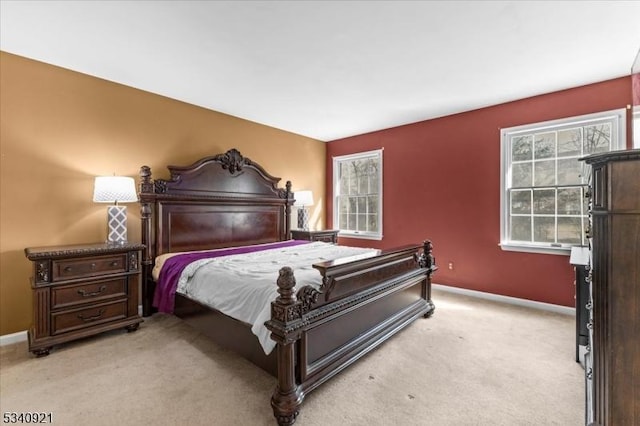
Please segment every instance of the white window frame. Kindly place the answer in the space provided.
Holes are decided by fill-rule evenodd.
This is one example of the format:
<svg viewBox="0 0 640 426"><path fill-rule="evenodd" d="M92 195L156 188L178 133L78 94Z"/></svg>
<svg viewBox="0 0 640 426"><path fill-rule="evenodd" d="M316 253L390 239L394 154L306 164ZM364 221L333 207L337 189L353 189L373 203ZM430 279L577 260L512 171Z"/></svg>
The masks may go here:
<svg viewBox="0 0 640 426"><path fill-rule="evenodd" d="M606 120L611 120L612 127L615 137L610 148L612 151L626 149L626 110L623 108L614 110L555 120L501 129L501 169L500 222L500 246L503 250L562 255L570 255L571 244L527 243L508 240L511 214L510 210L509 195L511 176L511 157L510 142L511 138L520 134L543 132L566 129L573 127L589 125L590 122ZM585 216L589 212L583 212Z"/></svg>
<svg viewBox="0 0 640 426"><path fill-rule="evenodd" d="M334 228L339 229L339 236L354 238L378 240L382 240L383 236L383 149L369 151L341 156L333 157L333 220ZM379 164L378 193L378 221L377 226L378 232L368 232L349 230L344 230L339 228L339 221L340 205L339 201L340 193L340 179L339 172L341 163L370 157L374 157L378 160Z"/></svg>
<svg viewBox="0 0 640 426"><path fill-rule="evenodd" d="M640 148L640 107L634 107L632 115L632 123L633 131L632 129L633 143L633 148L637 149Z"/></svg>

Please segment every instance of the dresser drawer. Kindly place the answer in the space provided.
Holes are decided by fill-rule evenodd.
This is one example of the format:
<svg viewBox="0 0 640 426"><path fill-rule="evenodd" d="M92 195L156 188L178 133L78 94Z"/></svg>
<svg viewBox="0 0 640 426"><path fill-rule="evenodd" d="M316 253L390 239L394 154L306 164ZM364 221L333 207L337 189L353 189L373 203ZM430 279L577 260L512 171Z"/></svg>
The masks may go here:
<svg viewBox="0 0 640 426"><path fill-rule="evenodd" d="M52 334L54 335L92 326L120 319L126 318L127 314L127 300L122 300L116 302L97 305L81 309L63 311L51 314L52 318Z"/></svg>
<svg viewBox="0 0 640 426"><path fill-rule="evenodd" d="M87 303L96 302L107 299L127 297L127 277L123 276L108 280L96 281L88 283L74 285L56 286L52 287L51 294L51 309L58 309Z"/></svg>
<svg viewBox="0 0 640 426"><path fill-rule="evenodd" d="M126 253L120 253L111 255L85 257L57 260L53 260L52 265L52 278L54 282L57 281L92 276L126 272L127 262L127 258Z"/></svg>

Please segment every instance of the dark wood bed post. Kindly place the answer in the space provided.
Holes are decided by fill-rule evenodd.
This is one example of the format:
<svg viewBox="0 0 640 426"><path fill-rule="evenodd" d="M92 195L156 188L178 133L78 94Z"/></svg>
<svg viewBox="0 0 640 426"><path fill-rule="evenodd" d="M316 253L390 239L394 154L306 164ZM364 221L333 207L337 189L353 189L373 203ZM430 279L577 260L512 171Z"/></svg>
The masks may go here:
<svg viewBox="0 0 640 426"><path fill-rule="evenodd" d="M277 358L278 382L271 399L271 403L275 417L281 426L294 424L304 397L304 394L297 382L295 367L295 344L301 336L300 332L303 325L302 318L302 304L296 300L294 293L296 282L292 269L284 266L279 272L279 277L277 281L279 295L271 305L271 319L264 324L271 332L271 338L277 342Z"/></svg>
<svg viewBox="0 0 640 426"><path fill-rule="evenodd" d="M142 304L143 316L150 316L152 313L152 299L148 296L153 293L149 286L152 285L151 272L154 257L152 240L151 239L151 215L152 213L150 201L145 198L144 194L154 193L154 189L151 177L151 169L147 166L142 166L140 170L140 183L139 192L141 221L141 242L145 245L142 256Z"/></svg>
<svg viewBox="0 0 640 426"><path fill-rule="evenodd" d="M285 188L285 193L284 197L287 202L285 205L285 234L282 239L287 241L290 237L291 232L290 218L291 214L292 194L291 189L292 185L291 181L286 181Z"/></svg>
<svg viewBox="0 0 640 426"><path fill-rule="evenodd" d="M432 316L435 310L435 305L431 299L432 279L433 273L438 269L435 262L435 258L433 255L433 243L429 240L425 240L423 243L423 252L419 260L420 267L427 269L427 277L423 286L423 297L427 302L431 309L423 317L428 318Z"/></svg>

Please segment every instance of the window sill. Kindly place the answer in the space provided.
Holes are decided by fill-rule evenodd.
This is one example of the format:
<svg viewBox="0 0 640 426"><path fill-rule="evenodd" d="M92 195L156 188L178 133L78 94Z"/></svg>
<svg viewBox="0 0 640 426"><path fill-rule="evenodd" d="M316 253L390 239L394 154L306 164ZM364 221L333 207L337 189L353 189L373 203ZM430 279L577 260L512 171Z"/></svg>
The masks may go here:
<svg viewBox="0 0 640 426"><path fill-rule="evenodd" d="M507 251L523 252L541 254L545 254L560 255L569 256L571 252L571 246L555 247L529 246L527 245L518 245L506 243L499 244L502 250Z"/></svg>
<svg viewBox="0 0 640 426"><path fill-rule="evenodd" d="M338 237L343 238L363 239L372 240L378 240L378 241L382 240L382 235L376 235L357 233L340 231L338 234Z"/></svg>

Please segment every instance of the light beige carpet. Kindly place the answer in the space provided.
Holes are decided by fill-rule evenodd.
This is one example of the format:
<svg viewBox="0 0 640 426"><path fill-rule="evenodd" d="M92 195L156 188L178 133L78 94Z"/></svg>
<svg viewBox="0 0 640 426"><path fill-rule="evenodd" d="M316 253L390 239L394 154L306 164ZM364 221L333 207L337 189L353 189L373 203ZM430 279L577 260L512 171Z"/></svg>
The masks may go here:
<svg viewBox="0 0 640 426"><path fill-rule="evenodd" d="M350 425L509 425L584 425L584 372L575 359L575 317L434 291L436 311L432 318L419 320L376 350L307 396L296 424L303 426ZM47 358L34 358L27 352L26 343L2 347L0 362L0 406L2 412L51 412L55 425L275 425L269 401L276 380L251 364L220 348L175 317L156 314L145 321L136 333L113 332L56 347Z"/></svg>

